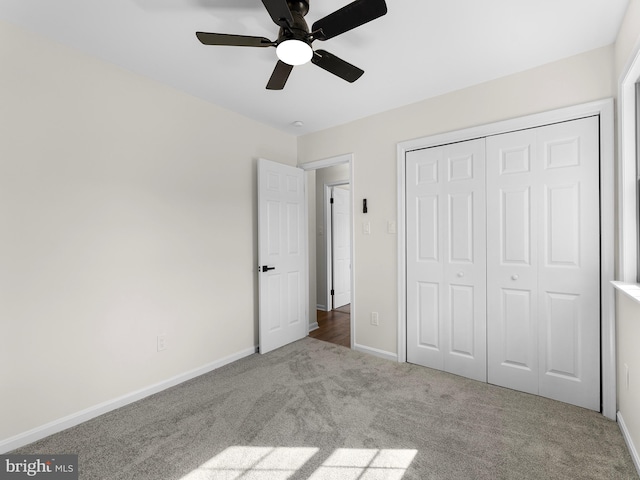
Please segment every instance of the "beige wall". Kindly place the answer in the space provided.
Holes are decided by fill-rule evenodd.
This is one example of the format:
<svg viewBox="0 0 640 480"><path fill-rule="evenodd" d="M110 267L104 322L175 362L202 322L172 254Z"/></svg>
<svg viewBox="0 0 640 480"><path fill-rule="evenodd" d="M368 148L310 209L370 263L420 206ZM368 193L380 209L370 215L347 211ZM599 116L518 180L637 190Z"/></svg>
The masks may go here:
<svg viewBox="0 0 640 480"><path fill-rule="evenodd" d="M640 0L630 0L629 5L618 34L615 45L615 68L614 73L616 81L620 80L620 77L631 58L632 51L638 41L638 37L640 32Z"/></svg>
<svg viewBox="0 0 640 480"><path fill-rule="evenodd" d="M613 69L613 46L599 49L520 73L363 119L338 127L300 137L298 141L299 161L303 163L347 153L354 153L354 196L356 204L364 198L368 199L369 211L365 219L372 224L372 235L363 235L361 225L365 218L356 208L355 215L355 263L356 344L394 354L397 350L397 236L387 233L387 221L396 221L397 196L396 149L398 142L582 103L613 96L615 91L611 73ZM369 318L372 311L379 311L379 327L370 325Z"/></svg>
<svg viewBox="0 0 640 480"><path fill-rule="evenodd" d="M0 441L60 418L255 347L257 343L256 314L256 158L264 157L296 165L296 138L0 22L0 215L2 226L0 241ZM168 349L157 353L156 336L167 335Z"/></svg>
<svg viewBox="0 0 640 480"><path fill-rule="evenodd" d="M617 390L618 410L623 419L628 432L636 449L640 448L640 350L639 346L640 338L640 304L637 299L632 299L624 293L618 292L616 297L617 337L617 355L618 361ZM626 377L627 369L629 373L629 380L628 387Z"/></svg>

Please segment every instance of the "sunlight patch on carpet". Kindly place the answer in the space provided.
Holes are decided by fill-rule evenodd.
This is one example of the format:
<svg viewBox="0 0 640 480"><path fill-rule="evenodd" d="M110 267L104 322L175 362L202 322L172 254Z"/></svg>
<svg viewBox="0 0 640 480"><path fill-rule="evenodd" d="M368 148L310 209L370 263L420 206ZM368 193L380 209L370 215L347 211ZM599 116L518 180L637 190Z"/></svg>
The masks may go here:
<svg viewBox="0 0 640 480"><path fill-rule="evenodd" d="M308 480L331 480L335 479L346 480L352 479L356 480L376 480L380 479L391 480L400 480L417 454L417 450L378 449L337 449Z"/></svg>
<svg viewBox="0 0 640 480"><path fill-rule="evenodd" d="M320 448L300 447L263 447L233 446L226 449L185 476L180 480L288 480L312 458L319 453ZM417 453L417 450L381 449L353 449L341 448L335 450L309 478L309 480L376 480L380 479L391 480L401 480Z"/></svg>

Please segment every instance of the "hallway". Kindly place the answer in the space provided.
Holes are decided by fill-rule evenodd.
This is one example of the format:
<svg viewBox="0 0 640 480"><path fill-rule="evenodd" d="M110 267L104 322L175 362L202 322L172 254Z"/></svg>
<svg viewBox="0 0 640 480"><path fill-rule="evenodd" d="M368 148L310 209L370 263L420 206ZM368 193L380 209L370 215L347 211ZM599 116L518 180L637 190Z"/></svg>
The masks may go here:
<svg viewBox="0 0 640 480"><path fill-rule="evenodd" d="M329 342L349 348L351 347L350 336L350 305L349 304L335 310L329 311L317 310L317 320L319 327L315 330L309 332L309 336L316 339Z"/></svg>

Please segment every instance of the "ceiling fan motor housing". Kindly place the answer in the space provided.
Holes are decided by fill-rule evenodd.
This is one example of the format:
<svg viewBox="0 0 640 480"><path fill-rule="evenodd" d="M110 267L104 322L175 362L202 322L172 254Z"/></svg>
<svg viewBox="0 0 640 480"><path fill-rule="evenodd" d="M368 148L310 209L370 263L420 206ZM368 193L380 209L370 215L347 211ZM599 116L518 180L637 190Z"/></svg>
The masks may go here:
<svg viewBox="0 0 640 480"><path fill-rule="evenodd" d="M281 28L278 36L277 43L278 44L290 39L300 40L308 44L311 43L309 36L309 28L304 18L304 16L308 13L309 7L308 1L301 0L297 1L287 1L293 20L293 26L286 28Z"/></svg>
<svg viewBox="0 0 640 480"><path fill-rule="evenodd" d="M309 9L309 2L305 0L300 0L296 1L292 0L287 0L287 4L289 8L292 13L297 12L304 16L308 13Z"/></svg>

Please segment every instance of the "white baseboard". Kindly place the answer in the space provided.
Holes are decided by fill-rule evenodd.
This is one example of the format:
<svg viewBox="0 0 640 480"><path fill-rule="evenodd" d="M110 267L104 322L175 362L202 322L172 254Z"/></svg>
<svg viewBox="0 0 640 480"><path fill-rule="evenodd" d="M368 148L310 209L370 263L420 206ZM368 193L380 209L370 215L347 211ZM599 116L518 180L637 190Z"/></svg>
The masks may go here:
<svg viewBox="0 0 640 480"><path fill-rule="evenodd" d="M6 453L82 423L119 408L207 373L246 357L257 352L257 346L226 357L211 363L155 384L83 410L40 426L28 431L0 441L0 454Z"/></svg>
<svg viewBox="0 0 640 480"><path fill-rule="evenodd" d="M637 471L640 476L640 454L636 448L624 421L622 415L622 414L619 410L617 413L617 419L619 427L622 433Z"/></svg>
<svg viewBox="0 0 640 480"><path fill-rule="evenodd" d="M330 311L330 309L325 305L323 305L317 304L317 310L324 311Z"/></svg>
<svg viewBox="0 0 640 480"><path fill-rule="evenodd" d="M309 332L313 331L319 328L319 326L317 322L314 322L309 325Z"/></svg>
<svg viewBox="0 0 640 480"><path fill-rule="evenodd" d="M397 362L398 360L398 355L395 353L393 353L358 344L354 344L353 348L354 350L373 355L378 357Z"/></svg>

